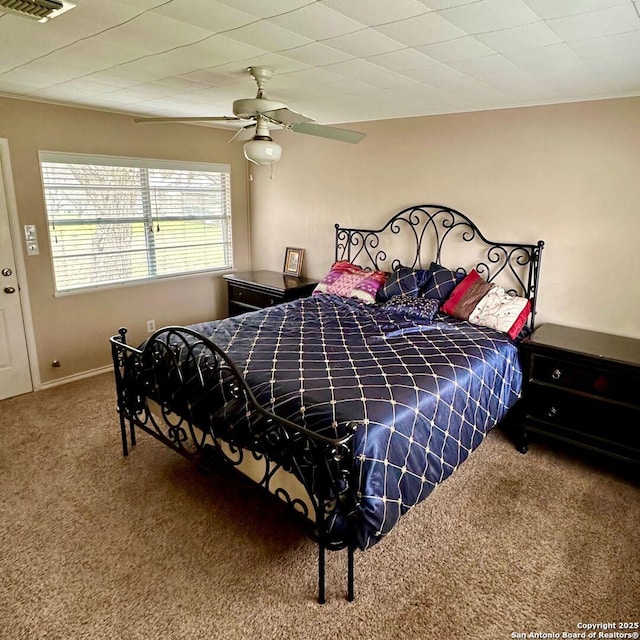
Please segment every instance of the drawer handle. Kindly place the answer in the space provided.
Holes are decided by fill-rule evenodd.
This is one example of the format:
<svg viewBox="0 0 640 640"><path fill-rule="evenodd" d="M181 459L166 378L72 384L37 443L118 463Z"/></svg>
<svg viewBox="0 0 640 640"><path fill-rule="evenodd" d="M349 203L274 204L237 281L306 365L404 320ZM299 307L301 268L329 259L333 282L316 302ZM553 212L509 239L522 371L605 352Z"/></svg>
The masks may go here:
<svg viewBox="0 0 640 640"><path fill-rule="evenodd" d="M275 300L272 298L270 298L270 306L273 306L275 304Z"/></svg>
<svg viewBox="0 0 640 640"><path fill-rule="evenodd" d="M551 376L553 380L558 380L560 379L562 375L562 371L560 369L556 369L552 372Z"/></svg>
<svg viewBox="0 0 640 640"><path fill-rule="evenodd" d="M546 415L550 418L555 418L558 412L555 406L551 406L548 411Z"/></svg>

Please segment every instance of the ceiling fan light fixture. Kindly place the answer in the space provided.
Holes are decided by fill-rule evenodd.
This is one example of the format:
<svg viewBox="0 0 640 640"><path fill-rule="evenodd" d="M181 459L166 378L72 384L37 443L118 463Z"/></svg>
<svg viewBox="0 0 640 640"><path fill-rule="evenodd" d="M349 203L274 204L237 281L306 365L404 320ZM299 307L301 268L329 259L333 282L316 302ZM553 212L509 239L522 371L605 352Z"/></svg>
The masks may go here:
<svg viewBox="0 0 640 640"><path fill-rule="evenodd" d="M282 148L268 136L256 136L246 143L243 148L244 154L249 161L259 165L269 165L279 161L281 157Z"/></svg>

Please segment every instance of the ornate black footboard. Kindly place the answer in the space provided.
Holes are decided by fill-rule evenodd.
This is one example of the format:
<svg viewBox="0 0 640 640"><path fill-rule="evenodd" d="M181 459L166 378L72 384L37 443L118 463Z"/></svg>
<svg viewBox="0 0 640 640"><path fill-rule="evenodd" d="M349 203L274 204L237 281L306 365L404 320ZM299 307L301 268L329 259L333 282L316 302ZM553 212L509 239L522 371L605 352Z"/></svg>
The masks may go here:
<svg viewBox="0 0 640 640"><path fill-rule="evenodd" d="M139 349L126 343L126 328L110 339L114 364L123 453L128 456L129 442L135 446L135 428L141 429L208 471L224 464L241 470L259 486L280 498L289 510L301 518L310 536L317 541L319 550L318 579L318 602L325 602L325 550L348 549L348 599L354 598L354 544L348 526L339 531L327 525L338 509L343 514L350 514L355 506L352 478L352 444L356 423L341 424L344 435L334 439L312 432L272 413L259 404L245 380L228 356L206 337L184 327L167 327L155 332ZM302 490L302 497L279 485L278 477L282 470L293 476Z"/></svg>

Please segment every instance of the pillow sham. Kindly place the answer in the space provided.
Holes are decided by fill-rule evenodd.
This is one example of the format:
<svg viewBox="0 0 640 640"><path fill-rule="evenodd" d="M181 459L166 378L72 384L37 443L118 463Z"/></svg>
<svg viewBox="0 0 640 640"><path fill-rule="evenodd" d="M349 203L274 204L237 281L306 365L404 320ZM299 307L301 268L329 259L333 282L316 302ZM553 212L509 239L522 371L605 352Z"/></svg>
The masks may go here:
<svg viewBox="0 0 640 640"><path fill-rule="evenodd" d="M390 301L394 296L403 295L408 295L417 296L420 290L427 282L429 275L429 271L410 267L405 267L401 265L390 274L386 282L379 292L378 299L381 302Z"/></svg>
<svg viewBox="0 0 640 640"><path fill-rule="evenodd" d="M453 290L442 306L442 311L456 318L468 321L470 316L480 301L495 285L484 280L474 268L469 274L465 276Z"/></svg>
<svg viewBox="0 0 640 640"><path fill-rule="evenodd" d="M350 298L357 298L368 304L375 304L377 293L386 281L388 274L378 271L366 271L360 267L347 261L339 261L334 263L329 272L319 283L313 291L313 295L328 293Z"/></svg>
<svg viewBox="0 0 640 640"><path fill-rule="evenodd" d="M502 288L495 286L478 302L476 307L469 316L469 322L478 325L496 329L506 333L515 340L526 323L531 311L531 300L513 295L508 293Z"/></svg>
<svg viewBox="0 0 640 640"><path fill-rule="evenodd" d="M422 296L417 297L409 294L401 294L393 297L380 307L388 312L397 313L401 314L413 320L431 322L439 307L438 300L426 298Z"/></svg>
<svg viewBox="0 0 640 640"><path fill-rule="evenodd" d="M420 295L425 297L439 300L440 305L449 296L455 287L465 274L445 268L432 261L429 271L430 273L424 288L420 291Z"/></svg>

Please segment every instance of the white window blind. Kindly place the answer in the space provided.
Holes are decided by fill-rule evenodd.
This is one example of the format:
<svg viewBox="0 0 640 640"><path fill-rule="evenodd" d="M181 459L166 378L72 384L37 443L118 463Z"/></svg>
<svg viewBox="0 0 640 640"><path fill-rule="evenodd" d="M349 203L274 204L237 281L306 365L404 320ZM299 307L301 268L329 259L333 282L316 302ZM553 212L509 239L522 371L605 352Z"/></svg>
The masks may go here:
<svg viewBox="0 0 640 640"><path fill-rule="evenodd" d="M56 293L205 271L226 269L232 266L230 187L230 171L228 165L177 162L40 152L40 159L55 279Z"/></svg>

